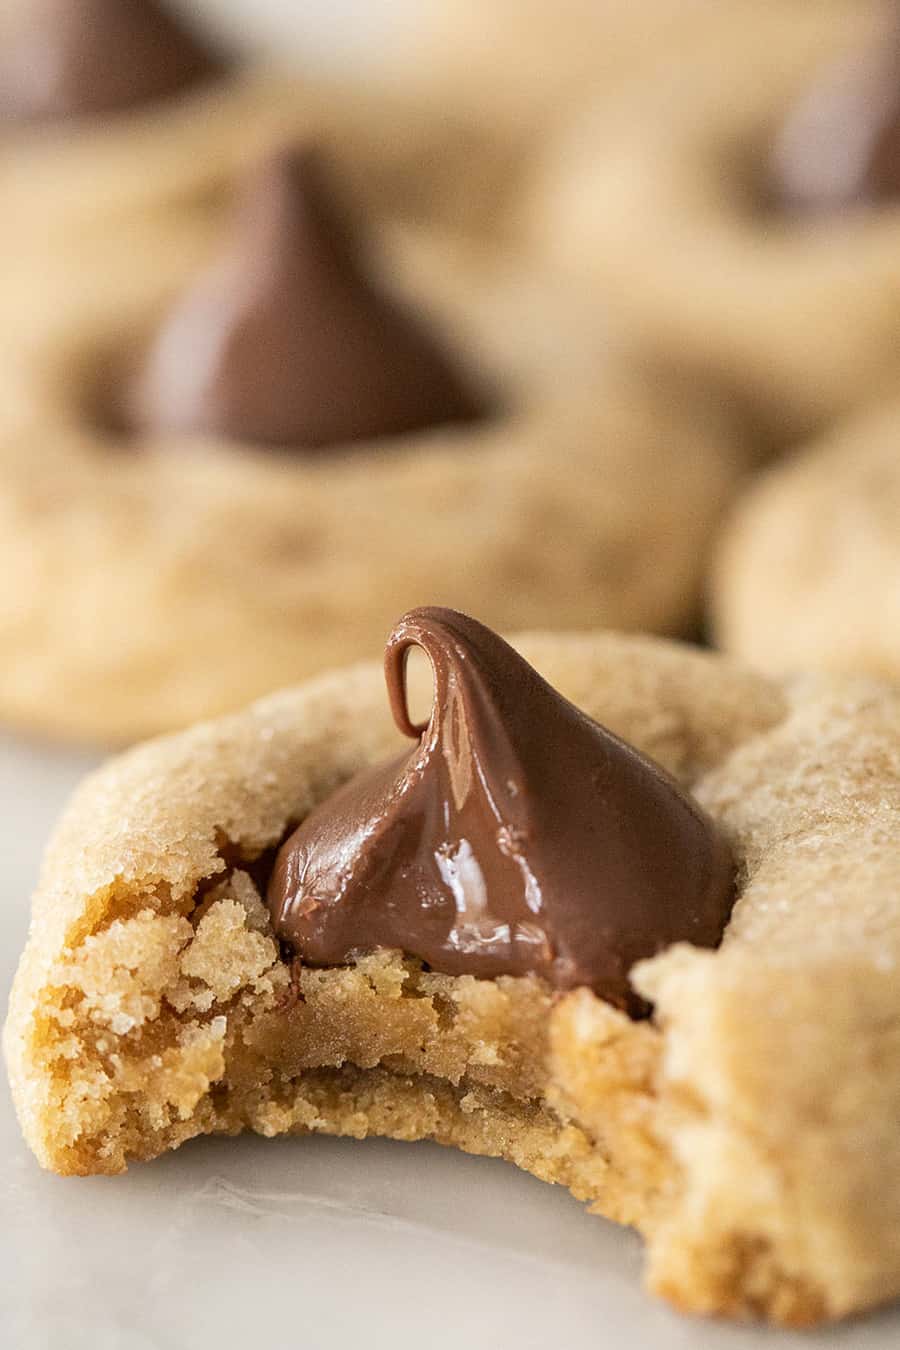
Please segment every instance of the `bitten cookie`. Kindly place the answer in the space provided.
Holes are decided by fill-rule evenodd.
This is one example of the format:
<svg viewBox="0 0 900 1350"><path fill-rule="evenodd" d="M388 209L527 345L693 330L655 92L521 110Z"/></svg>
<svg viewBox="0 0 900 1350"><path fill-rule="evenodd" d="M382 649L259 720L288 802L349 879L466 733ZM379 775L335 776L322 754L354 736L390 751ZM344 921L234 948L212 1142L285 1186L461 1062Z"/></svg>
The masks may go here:
<svg viewBox="0 0 900 1350"><path fill-rule="evenodd" d="M526 230L558 263L582 269L655 350L720 380L758 419L764 443L778 445L814 430L897 379L900 324L900 215L897 146L900 32L884 6L840 2L809 6L731 1L663 55L652 77L611 105L608 100L567 129L548 153L526 212Z"/></svg>
<svg viewBox="0 0 900 1350"><path fill-rule="evenodd" d="M264 700L248 711L136 749L87 779L62 819L46 859L4 1037L14 1097L25 1135L43 1165L64 1173L115 1172L206 1132L329 1133L430 1139L510 1159L645 1235L650 1286L686 1308L804 1323L857 1311L900 1292L900 1063L897 918L900 901L900 697L890 688L833 677L782 686L712 656L651 639L586 634L524 637L517 647L550 684L482 626L443 611L419 611L397 626L387 652L388 685L402 738L391 726L381 673L365 665ZM427 724L411 725L401 671L409 643L423 645L434 667L435 705ZM399 922L414 956L372 942ZM429 849L449 829L457 843Z"/></svg>
<svg viewBox="0 0 900 1350"><path fill-rule="evenodd" d="M232 213L195 212L137 224L46 261L40 286L25 273L6 298L21 315L0 366L0 571L12 582L0 596L0 633L10 654L0 679L0 716L45 732L115 743L230 710L253 696L372 650L398 611L434 595L502 624L564 623L684 632L695 619L707 544L740 467L733 432L718 408L616 349L592 295L526 256L368 207L339 189L326 154L292 143L262 160L244 180Z"/></svg>
<svg viewBox="0 0 900 1350"><path fill-rule="evenodd" d="M715 630L721 645L757 666L773 671L815 667L900 679L900 406L896 402L868 412L832 432L790 462L769 472L747 492L724 527L713 569L712 602Z"/></svg>

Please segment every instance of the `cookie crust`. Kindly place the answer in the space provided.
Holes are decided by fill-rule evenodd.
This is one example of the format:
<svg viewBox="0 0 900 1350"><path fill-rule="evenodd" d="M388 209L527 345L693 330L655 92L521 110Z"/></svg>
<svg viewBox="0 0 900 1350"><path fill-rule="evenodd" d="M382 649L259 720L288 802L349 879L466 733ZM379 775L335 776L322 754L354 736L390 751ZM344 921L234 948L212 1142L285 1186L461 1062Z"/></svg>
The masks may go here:
<svg viewBox="0 0 900 1350"><path fill-rule="evenodd" d="M337 969L290 971L274 943L254 879L259 857L336 784L395 745L377 668L359 667L267 699L247 711L138 748L88 778L59 825L34 902L32 929L14 987L4 1040L14 1096L26 1138L44 1165L65 1173L112 1172L206 1132L329 1132L433 1139L511 1159L645 1234L650 1286L686 1308L804 1322L843 1315L900 1292L900 1143L900 1006L896 985L900 891L900 696L886 686L825 678L781 686L713 657L650 639L577 635L522 638L520 649L557 688L673 771L729 833L741 864L740 896L721 950L711 954L680 945L636 968L635 984L657 1006L653 1022L634 1023L584 990L556 998L534 977L485 981L431 974L387 952Z"/></svg>

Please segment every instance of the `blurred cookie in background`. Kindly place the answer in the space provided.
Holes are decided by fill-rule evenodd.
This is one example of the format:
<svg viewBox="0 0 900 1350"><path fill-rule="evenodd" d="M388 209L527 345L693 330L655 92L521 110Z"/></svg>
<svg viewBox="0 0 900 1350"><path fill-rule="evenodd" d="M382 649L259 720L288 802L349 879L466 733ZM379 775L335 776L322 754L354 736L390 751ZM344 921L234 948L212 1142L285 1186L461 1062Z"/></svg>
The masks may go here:
<svg viewBox="0 0 900 1350"><path fill-rule="evenodd" d="M532 140L572 114L581 104L602 102L630 87L642 86L662 57L692 42L710 24L710 0L557 0L487 0L475 6L468 0L425 0L411 9L393 31L388 70L397 87L418 88L431 97L473 111Z"/></svg>
<svg viewBox="0 0 900 1350"><path fill-rule="evenodd" d="M900 403L892 401L836 429L789 462L772 469L751 488L724 529L713 573L714 631L722 646L764 669L778 671L819 667L900 679Z"/></svg>
<svg viewBox="0 0 900 1350"><path fill-rule="evenodd" d="M0 237L20 251L45 250L76 232L101 231L117 226L130 214L216 206L233 176L279 140L311 133L336 151L354 194L393 200L399 211L441 215L450 223L485 228L515 177L512 149L490 128L482 129L450 107L429 110L418 100L391 94L361 80L293 73L284 63L238 53L200 29L190 6L174 7L169 0L7 0L0 14L0 194L5 202Z"/></svg>
<svg viewBox="0 0 900 1350"><path fill-rule="evenodd" d="M0 632L12 657L0 679L0 715L45 733L119 742L229 709L266 690L362 654L381 642L394 614L429 597L477 610L498 627L611 625L679 633L696 620L707 544L737 481L741 459L728 417L701 395L642 367L610 337L594 295L519 255L373 212L339 191L327 156L290 145L264 159L241 183L235 213L219 223L181 216L162 247L162 224L78 243L77 264L56 263L72 284L47 287L27 337L0 360L0 573L11 581L0 601Z"/></svg>
<svg viewBox="0 0 900 1350"><path fill-rule="evenodd" d="M152 0L31 0L7 5L4 11L0 111L6 124L64 124L111 115L172 100L226 77L226 57L165 7Z"/></svg>
<svg viewBox="0 0 900 1350"><path fill-rule="evenodd" d="M743 401L769 449L810 433L896 380L900 347L900 17L896 8L835 0L811 6L733 0L708 10L708 23L666 51L651 78L577 121L549 150L525 213L525 231L557 262L590 276L653 349L721 382Z"/></svg>

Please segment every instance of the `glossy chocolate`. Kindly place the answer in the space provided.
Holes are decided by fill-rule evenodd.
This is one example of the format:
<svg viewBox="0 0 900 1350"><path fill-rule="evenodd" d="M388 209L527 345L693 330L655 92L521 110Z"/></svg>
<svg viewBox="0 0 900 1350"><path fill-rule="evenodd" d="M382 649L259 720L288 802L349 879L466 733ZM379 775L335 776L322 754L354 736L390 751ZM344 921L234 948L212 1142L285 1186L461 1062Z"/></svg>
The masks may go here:
<svg viewBox="0 0 900 1350"><path fill-rule="evenodd" d="M897 200L900 195L900 21L867 50L848 57L824 72L791 112L776 141L771 164L771 191L777 203L786 210L805 213L824 213Z"/></svg>
<svg viewBox="0 0 900 1350"><path fill-rule="evenodd" d="M224 254L196 282L164 322L141 373L127 394L130 424L157 432L200 433L247 443L308 449L391 436L480 415L479 403L423 322L373 285L360 264L347 225L336 208L317 154L309 149L278 152L250 179L240 203L233 236Z"/></svg>
<svg viewBox="0 0 900 1350"><path fill-rule="evenodd" d="M0 47L0 118L19 121L40 121L99 116L170 97L222 73L223 64L219 57L157 0L25 0L18 19Z"/></svg>
<svg viewBox="0 0 900 1350"><path fill-rule="evenodd" d="M410 612L391 633L384 661L389 698L399 730L420 741L415 749L357 775L317 807L281 847L269 885L268 901L276 933L307 963L342 964L353 954L381 947L401 949L443 972L487 977L535 973L561 989L587 984L606 1000L636 1015L645 1009L627 982L632 965L679 940L710 948L720 942L733 902L733 864L728 847L713 823L665 772L561 697L504 641L478 622L448 609L426 608ZM430 720L420 728L409 722L404 669L407 651L416 644L432 662L435 694Z"/></svg>

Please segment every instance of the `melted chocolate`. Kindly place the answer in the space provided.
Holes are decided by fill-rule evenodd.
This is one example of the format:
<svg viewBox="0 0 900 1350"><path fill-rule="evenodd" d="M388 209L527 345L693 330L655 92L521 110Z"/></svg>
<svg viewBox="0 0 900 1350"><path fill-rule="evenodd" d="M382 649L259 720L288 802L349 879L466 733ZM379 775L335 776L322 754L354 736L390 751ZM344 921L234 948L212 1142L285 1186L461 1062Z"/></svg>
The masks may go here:
<svg viewBox="0 0 900 1350"><path fill-rule="evenodd" d="M771 191L779 206L787 210L806 213L827 212L897 200L900 195L900 21L871 48L832 66L795 106L777 138L771 165Z"/></svg>
<svg viewBox="0 0 900 1350"><path fill-rule="evenodd" d="M0 117L12 120L58 120L107 114L176 95L197 83L221 74L224 68L218 57L156 0L26 0L21 20L0 51Z"/></svg>
<svg viewBox="0 0 900 1350"><path fill-rule="evenodd" d="M359 774L317 807L281 847L267 897L276 933L305 961L329 966L378 947L399 948L443 972L487 977L535 973L561 989L584 985L634 1015L646 1010L627 982L633 964L681 939L707 948L719 943L733 903L733 865L729 849L713 823L664 771L563 699L505 642L481 624L451 610L427 608L412 611L395 626L388 643L384 667L392 710L401 732L420 739L416 749ZM404 668L407 650L422 646L433 667L435 693L431 717L424 726L411 725L406 704Z"/></svg>
<svg viewBox="0 0 900 1350"><path fill-rule="evenodd" d="M309 151L282 151L265 163L248 184L238 211L233 239L225 252L181 299L164 323L142 371L127 395L128 421L139 428L165 432L208 434L242 442L309 449L394 435L480 415L480 405L426 326L414 315L374 287L361 268L347 227L335 207L316 153Z"/></svg>

